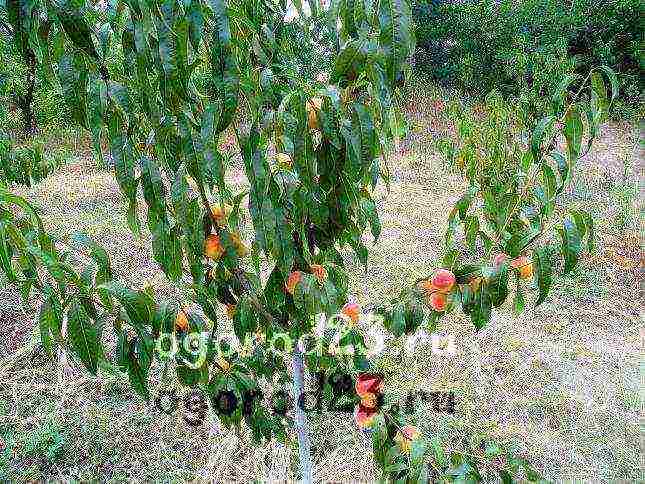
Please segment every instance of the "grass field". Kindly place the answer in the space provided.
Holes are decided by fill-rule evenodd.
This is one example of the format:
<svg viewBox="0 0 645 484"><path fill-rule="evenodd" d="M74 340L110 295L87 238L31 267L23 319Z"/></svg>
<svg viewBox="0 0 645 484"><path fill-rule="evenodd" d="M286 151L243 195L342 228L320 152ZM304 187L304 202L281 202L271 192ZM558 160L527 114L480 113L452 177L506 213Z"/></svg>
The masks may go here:
<svg viewBox="0 0 645 484"><path fill-rule="evenodd" d="M642 354L645 337L643 322L643 286L642 211L643 141L641 131L629 124L607 124L591 154L581 162L575 182L565 196L572 206L584 202L595 218L598 241L595 252L587 257L571 277L561 278L545 304L516 318L507 306L496 312L490 325L476 334L467 319L457 315L446 319L439 331L456 336L457 356L432 357L427 346L419 346L413 355L403 353L401 341L393 341L378 363L387 373L387 391L402 396L412 389L453 390L458 398L455 415L435 413L421 405L410 419L427 434L437 434L454 446L486 435L515 446L550 480L583 482L632 481L644 480L641 420L643 413ZM297 477L295 441L254 448L247 433L236 434L220 428L213 416L197 429L187 426L178 413L171 417L160 413L130 392L126 377L118 375L91 377L74 366L63 372L43 356L34 322L37 305L24 307L14 290L0 282L0 441L0 481L21 482L38 480L163 481L291 481ZM416 97L408 109L410 132L390 159L392 178L389 194L383 186L377 193L382 214L383 238L372 247L368 271L353 263L350 290L363 305L395 295L400 287L433 270L440 254L448 210L464 188L460 178L452 174L432 148L433 134L447 128L435 114L434 98L430 95ZM72 149L73 157L40 185L25 192L41 209L49 229L64 241L77 230L91 235L107 249L119 275L133 286L153 285L162 296L172 294L147 251L148 236L136 240L126 227L124 203L111 173L97 168L88 148L82 143ZM376 479L369 440L359 432L348 414L311 415L316 480L328 482L370 482ZM244 186L245 179L233 169L230 180Z"/></svg>

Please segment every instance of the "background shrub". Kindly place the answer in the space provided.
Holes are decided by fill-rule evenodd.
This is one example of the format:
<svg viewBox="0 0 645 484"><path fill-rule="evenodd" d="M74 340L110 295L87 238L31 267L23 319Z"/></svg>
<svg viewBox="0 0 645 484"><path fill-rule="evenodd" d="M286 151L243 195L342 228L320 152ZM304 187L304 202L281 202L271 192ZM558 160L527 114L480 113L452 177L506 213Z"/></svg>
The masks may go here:
<svg viewBox="0 0 645 484"><path fill-rule="evenodd" d="M619 72L622 101L636 107L641 103L643 58L643 4L637 0L621 0L610 2L602 2L591 0L528 0L519 2L483 0L455 3L445 0L418 0L413 10L417 27L417 43L416 66L441 83L464 88L471 94L482 96L494 89L506 95L523 95L526 102L535 102L539 94L551 91L564 74L571 72L587 73L592 67L604 64Z"/></svg>

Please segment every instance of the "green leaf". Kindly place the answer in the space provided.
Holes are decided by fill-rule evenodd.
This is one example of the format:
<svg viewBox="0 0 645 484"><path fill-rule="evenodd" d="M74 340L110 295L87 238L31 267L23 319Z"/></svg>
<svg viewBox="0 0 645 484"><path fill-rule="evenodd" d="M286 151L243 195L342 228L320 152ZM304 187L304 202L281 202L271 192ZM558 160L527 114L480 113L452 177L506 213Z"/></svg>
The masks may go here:
<svg viewBox="0 0 645 484"><path fill-rule="evenodd" d="M371 229L372 234L376 243L380 235L381 231L381 226L378 214L375 203L371 198L367 198L363 197L361 200L361 205L370 223Z"/></svg>
<svg viewBox="0 0 645 484"><path fill-rule="evenodd" d="M533 251L533 260L534 278L539 291L538 298L535 304L537 307L546 299L552 283L552 271L551 254L549 246L538 248Z"/></svg>
<svg viewBox="0 0 645 484"><path fill-rule="evenodd" d="M608 78L610 82L612 88L612 92L611 101L613 103L619 94L619 83L618 78L615 72L610 68L606 66L600 66L600 68L605 74Z"/></svg>
<svg viewBox="0 0 645 484"><path fill-rule="evenodd" d="M213 34L210 44L211 49L210 53L212 73L212 78L214 86L214 99L223 101L223 110L215 133L220 133L230 124L237 109L238 101L239 82L236 58L232 51L229 21L224 0L208 0L208 4L213 12Z"/></svg>
<svg viewBox="0 0 645 484"><path fill-rule="evenodd" d="M562 79L562 80L556 89L553 95L552 100L552 105L554 114L558 113L563 109L564 103L565 98L568 91L569 86L575 81L581 77L576 74L571 74Z"/></svg>
<svg viewBox="0 0 645 484"><path fill-rule="evenodd" d="M519 278L517 278L518 283L516 287L516 291L513 303L513 310L516 316L522 313L524 309L525 305L525 299L523 293L522 287L519 283Z"/></svg>
<svg viewBox="0 0 645 484"><path fill-rule="evenodd" d="M556 117L551 115L543 118L539 122L533 132L531 140L531 148L534 161L538 162L541 158L541 148L544 141L545 135L549 135L555 121Z"/></svg>
<svg viewBox="0 0 645 484"><path fill-rule="evenodd" d="M571 214L573 218L581 239L583 239L586 235L588 238L588 249L590 253L593 250L594 244L594 228L593 219L590 214L586 211L582 210L571 210Z"/></svg>
<svg viewBox="0 0 645 484"><path fill-rule="evenodd" d="M147 326L151 326L153 315L156 309L153 301L149 295L143 291L136 292L131 289L125 287L121 282L115 281L111 281L101 286L116 298L125 310L131 323L139 333Z"/></svg>
<svg viewBox="0 0 645 484"><path fill-rule="evenodd" d="M0 222L0 266L7 276L10 282L16 281L17 278L11 263L13 251L12 247L9 242L9 236L5 228L5 222Z"/></svg>
<svg viewBox="0 0 645 484"><path fill-rule="evenodd" d="M569 220L565 220L562 227L557 227L562 239L562 252L564 260L564 273L567 274L574 268L578 261L581 251L581 239L579 231L573 223Z"/></svg>
<svg viewBox="0 0 645 484"><path fill-rule="evenodd" d="M353 40L348 43L341 51L335 59L330 78L330 82L337 85L342 88L346 87L350 83L358 78L358 76L363 69L366 61L366 57L363 51L363 41Z"/></svg>
<svg viewBox="0 0 645 484"><path fill-rule="evenodd" d="M480 226L478 216L472 215L467 217L465 230L466 236L466 244L474 251L476 247L476 239L479 232Z"/></svg>
<svg viewBox="0 0 645 484"><path fill-rule="evenodd" d="M44 299L39 312L39 325L42 347L50 358L53 358L53 349L52 334L60 335L61 321L61 313L62 309L60 304L51 290L50 289L49 295Z"/></svg>
<svg viewBox="0 0 645 484"><path fill-rule="evenodd" d="M62 89L63 98L68 107L73 118L80 125L86 128L88 127L87 110L87 94L88 78L87 71L83 69L78 65L81 62L73 56L66 54L59 60L58 75Z"/></svg>
<svg viewBox="0 0 645 484"><path fill-rule="evenodd" d="M567 149L569 164L570 166L574 164L580 156L581 150L583 131L583 125L580 113L577 106L574 105L569 108L565 117L565 125L563 130L567 145Z"/></svg>
<svg viewBox="0 0 645 484"><path fill-rule="evenodd" d="M508 288L509 276L508 267L506 264L502 264L490 278L487 285L490 295L493 307L498 307L502 305L508 296Z"/></svg>
<svg viewBox="0 0 645 484"><path fill-rule="evenodd" d="M161 175L157 165L153 159L147 156L140 157L141 181L145 200L150 210L154 211L159 218L166 210L166 204L165 202L166 192ZM155 228L151 226L151 231Z"/></svg>
<svg viewBox="0 0 645 484"><path fill-rule="evenodd" d="M140 339L135 347L130 341L127 356L127 368L129 380L132 387L135 391L147 401L151 400L147 384L147 379L148 373L146 367L150 365L142 364L137 357L137 352L135 352L135 348L140 349ZM139 351L140 357L143 361L145 352Z"/></svg>
<svg viewBox="0 0 645 484"><path fill-rule="evenodd" d="M407 0L384 0L379 3L379 21L381 30L380 37L380 41L385 53L387 61L387 73L391 86L394 87L401 69L406 62L410 54L414 48L414 42L412 13L410 5Z"/></svg>
<svg viewBox="0 0 645 484"><path fill-rule="evenodd" d="M72 43L76 47L95 60L100 60L92 39L90 27L81 13L70 8L71 3L67 2L64 9L60 9L57 16L65 32Z"/></svg>
<svg viewBox="0 0 645 484"><path fill-rule="evenodd" d="M607 113L609 108L609 102L607 97L607 93L605 83L603 77L601 73L594 70L591 74L591 86L592 92L596 97L598 101L601 112L603 115Z"/></svg>
<svg viewBox="0 0 645 484"><path fill-rule="evenodd" d="M77 232L72 235L72 239L90 250L90 255L97 264L98 270L103 270L108 274L112 274L109 257L105 249L95 242L85 234ZM105 282L110 279L106 279Z"/></svg>
<svg viewBox="0 0 645 484"><path fill-rule="evenodd" d="M482 282L479 290L474 295L474 299L473 304L468 308L470 309L469 313L472 321L476 329L479 330L483 328L489 322L491 317L492 303L491 294L486 283Z"/></svg>
<svg viewBox="0 0 645 484"><path fill-rule="evenodd" d="M100 345L98 329L91 321L83 306L78 299L74 299L67 313L67 333L71 344L71 348L92 375L97 375L98 361L102 353Z"/></svg>
<svg viewBox="0 0 645 484"><path fill-rule="evenodd" d="M258 324L257 314L255 309L246 297L242 297L239 301L236 308L236 313L233 322L233 326L235 334L240 342L244 342L247 334L255 332Z"/></svg>

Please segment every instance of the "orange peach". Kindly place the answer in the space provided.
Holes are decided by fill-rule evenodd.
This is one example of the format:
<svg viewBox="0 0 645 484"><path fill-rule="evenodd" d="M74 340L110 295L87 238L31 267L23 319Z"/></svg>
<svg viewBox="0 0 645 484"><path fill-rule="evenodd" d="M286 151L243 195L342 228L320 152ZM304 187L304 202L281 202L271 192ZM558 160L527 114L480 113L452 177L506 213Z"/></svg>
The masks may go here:
<svg viewBox="0 0 645 484"><path fill-rule="evenodd" d="M325 268L321 265L317 264L312 264L310 267L312 273L320 283L323 283L327 277L327 272Z"/></svg>
<svg viewBox="0 0 645 484"><path fill-rule="evenodd" d="M346 303L343 307L341 312L350 319L353 324L357 324L359 320L360 308L358 304L354 303Z"/></svg>
<svg viewBox="0 0 645 484"><path fill-rule="evenodd" d="M450 292L455 284L456 280L455 275L450 271L446 269L440 269L436 271L431 280L431 284L436 287L438 291L446 293Z"/></svg>
<svg viewBox="0 0 645 484"><path fill-rule="evenodd" d="M287 292L293 295L296 287L302 278L303 274L301 271L295 271L290 274L286 283L285 284L285 288Z"/></svg>
<svg viewBox="0 0 645 484"><path fill-rule="evenodd" d="M434 310L438 312L442 312L446 310L448 300L447 295L441 292L434 292L429 296L428 301L429 306Z"/></svg>
<svg viewBox="0 0 645 484"><path fill-rule="evenodd" d="M175 328L178 330L183 331L187 331L189 327L189 322L186 313L182 310L180 310L177 314L175 322Z"/></svg>
<svg viewBox="0 0 645 484"><path fill-rule="evenodd" d="M210 258L214 260L219 260L225 252L224 248L218 235L216 234L212 234L205 238L204 249L205 255Z"/></svg>
<svg viewBox="0 0 645 484"><path fill-rule="evenodd" d="M512 261L511 266L518 270L520 279L526 279L531 278L533 274L533 263L525 256L520 256Z"/></svg>

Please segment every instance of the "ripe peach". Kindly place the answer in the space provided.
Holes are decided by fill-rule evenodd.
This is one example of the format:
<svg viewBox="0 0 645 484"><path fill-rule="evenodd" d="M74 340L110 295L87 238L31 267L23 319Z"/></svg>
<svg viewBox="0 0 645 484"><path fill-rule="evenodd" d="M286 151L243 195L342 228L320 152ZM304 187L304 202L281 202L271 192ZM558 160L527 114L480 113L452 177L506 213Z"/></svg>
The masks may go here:
<svg viewBox="0 0 645 484"><path fill-rule="evenodd" d="M500 267L504 262L508 260L508 255L504 253L499 253L494 257L493 262L494 267Z"/></svg>
<svg viewBox="0 0 645 484"><path fill-rule="evenodd" d="M312 130L317 130L320 126L319 122L318 113L322 106L322 99L317 97L311 99L307 102L306 107L308 118L308 127Z"/></svg>
<svg viewBox="0 0 645 484"><path fill-rule="evenodd" d="M377 412L373 409L364 407L361 405L356 405L354 413L354 418L359 428L363 429L368 428L373 424L374 418Z"/></svg>
<svg viewBox="0 0 645 484"><path fill-rule="evenodd" d="M286 283L285 284L285 288L287 292L293 295L295 291L296 286L300 281L302 278L303 273L300 271L295 271L290 274Z"/></svg>
<svg viewBox="0 0 645 484"><path fill-rule="evenodd" d="M214 260L219 260L225 252L224 248L218 235L216 234L212 234L205 238L204 251L206 256Z"/></svg>
<svg viewBox="0 0 645 484"><path fill-rule="evenodd" d="M286 153L278 153L276 156L276 160L279 166L286 169L290 169L291 168L293 163L290 155Z"/></svg>
<svg viewBox="0 0 645 484"><path fill-rule="evenodd" d="M377 395L373 393L369 392L368 392L361 397L361 401L360 405L363 407L367 408L372 409L376 408L378 402Z"/></svg>
<svg viewBox="0 0 645 484"><path fill-rule="evenodd" d="M323 283L327 277L327 272L325 268L321 265L317 264L312 264L310 267L312 273L320 283Z"/></svg>
<svg viewBox="0 0 645 484"><path fill-rule="evenodd" d="M533 263L525 256L520 256L512 261L511 266L518 270L520 279L526 279L531 278L533 274Z"/></svg>
<svg viewBox="0 0 645 484"><path fill-rule="evenodd" d="M409 453L411 450L412 442L420 438L421 433L417 427L409 425L406 425L397 433L394 439L398 446L400 450L404 453Z"/></svg>
<svg viewBox="0 0 645 484"><path fill-rule="evenodd" d="M359 320L360 308L358 304L354 303L346 303L343 307L341 312L345 315L350 318L350 319L353 324L357 324Z"/></svg>
<svg viewBox="0 0 645 484"><path fill-rule="evenodd" d="M211 205L211 214L212 218L219 227L223 226L226 224L228 217L232 211L232 207L227 204L221 205Z"/></svg>
<svg viewBox="0 0 645 484"><path fill-rule="evenodd" d="M446 310L448 299L446 294L442 292L434 292L429 296L428 301L429 306L434 310L438 312L442 312Z"/></svg>
<svg viewBox="0 0 645 484"><path fill-rule="evenodd" d="M178 330L183 331L187 331L189 327L189 322L186 313L182 310L180 310L177 314L175 322L175 328Z"/></svg>
<svg viewBox="0 0 645 484"><path fill-rule="evenodd" d="M450 271L446 269L440 269L436 271L431 280L431 284L436 287L438 291L446 293L450 292L454 285L456 281L455 275Z"/></svg>
<svg viewBox="0 0 645 484"><path fill-rule="evenodd" d="M369 393L378 394L382 392L384 384L382 377L380 375L372 373L363 373L358 376L355 385L355 390L358 396L362 397Z"/></svg>

